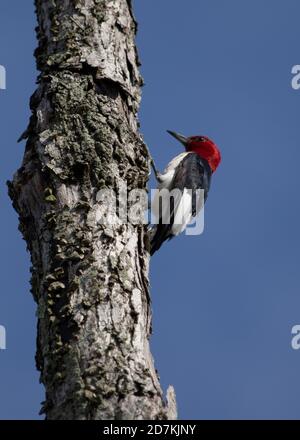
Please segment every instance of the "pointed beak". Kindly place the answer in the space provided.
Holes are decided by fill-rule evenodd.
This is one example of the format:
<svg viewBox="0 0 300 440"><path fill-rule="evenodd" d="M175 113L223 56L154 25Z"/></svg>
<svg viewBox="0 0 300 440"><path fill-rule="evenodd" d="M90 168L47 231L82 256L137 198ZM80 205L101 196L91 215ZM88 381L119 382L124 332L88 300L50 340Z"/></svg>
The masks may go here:
<svg viewBox="0 0 300 440"><path fill-rule="evenodd" d="M173 131L167 130L168 133L180 142L186 147L187 145L187 141L188 139L184 136Z"/></svg>

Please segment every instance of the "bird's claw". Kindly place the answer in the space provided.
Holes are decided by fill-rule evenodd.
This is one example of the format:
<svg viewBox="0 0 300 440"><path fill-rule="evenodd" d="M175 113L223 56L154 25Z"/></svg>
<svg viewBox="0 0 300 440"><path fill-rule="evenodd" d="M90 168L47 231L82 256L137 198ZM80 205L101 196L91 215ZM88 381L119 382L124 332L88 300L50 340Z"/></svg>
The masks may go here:
<svg viewBox="0 0 300 440"><path fill-rule="evenodd" d="M161 182L162 178L161 180L161 174L157 169L156 167L153 159L151 159L151 166L155 175L156 178L158 182Z"/></svg>

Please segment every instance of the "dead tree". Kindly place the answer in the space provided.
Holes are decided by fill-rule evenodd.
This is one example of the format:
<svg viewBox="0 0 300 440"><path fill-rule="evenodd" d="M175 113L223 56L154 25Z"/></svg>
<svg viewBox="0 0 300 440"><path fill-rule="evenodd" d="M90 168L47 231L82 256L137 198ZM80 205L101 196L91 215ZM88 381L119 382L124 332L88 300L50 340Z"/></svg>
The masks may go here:
<svg viewBox="0 0 300 440"><path fill-rule="evenodd" d="M149 153L139 133L137 118L142 81L138 68L139 63L135 43L136 24L132 11L131 0L36 0L38 47L36 51L37 66L41 73L38 79L38 87L30 102L32 114L28 128L21 138L27 140L23 162L9 186L9 193L20 220L20 228L31 254L32 268L32 292L37 305L38 325L36 362L46 391L46 398L42 410L48 419L166 419L177 417L173 389L169 388L167 403L165 402L149 349L149 338L151 323L148 274L149 252L147 225L125 223L101 224L97 222L100 206L97 196L98 191L104 188L117 190L121 181L126 182L129 191L136 188L146 189L149 172Z"/></svg>

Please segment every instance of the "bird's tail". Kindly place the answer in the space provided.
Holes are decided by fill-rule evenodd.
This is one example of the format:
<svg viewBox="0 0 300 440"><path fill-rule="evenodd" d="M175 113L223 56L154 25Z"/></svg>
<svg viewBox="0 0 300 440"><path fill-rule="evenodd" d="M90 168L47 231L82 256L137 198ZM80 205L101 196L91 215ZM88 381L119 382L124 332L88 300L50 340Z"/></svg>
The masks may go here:
<svg viewBox="0 0 300 440"><path fill-rule="evenodd" d="M161 224L159 224L154 226L150 229L150 240L151 246L150 253L151 257L161 246L165 240L173 238L171 237L173 236L168 233L169 225Z"/></svg>

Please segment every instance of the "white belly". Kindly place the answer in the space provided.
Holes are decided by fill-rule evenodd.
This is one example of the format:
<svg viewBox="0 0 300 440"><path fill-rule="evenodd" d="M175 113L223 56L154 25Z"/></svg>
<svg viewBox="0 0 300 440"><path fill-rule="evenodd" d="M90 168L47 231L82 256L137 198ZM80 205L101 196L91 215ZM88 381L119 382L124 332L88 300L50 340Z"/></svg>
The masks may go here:
<svg viewBox="0 0 300 440"><path fill-rule="evenodd" d="M174 177L175 171L180 162L190 153L188 152L183 152L177 156L169 163L165 169L162 174L159 174L159 183L153 197L151 205L151 223L158 223L159 217L159 199L162 198L162 207L168 207L168 200L165 199L165 197L169 197L167 192L164 198L163 191L160 195L159 191L163 189L169 190ZM184 211L187 204L187 198L185 197L182 201L183 205L181 205ZM178 224L176 230L182 225ZM178 232L173 234L176 235L182 231ZM189 217L188 223L190 221ZM164 215L164 209L163 212ZM184 229L186 224L183 229Z"/></svg>

